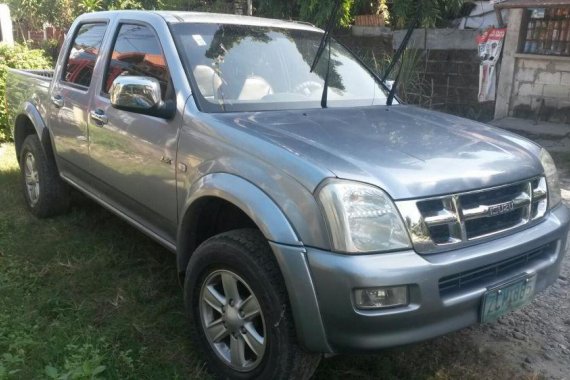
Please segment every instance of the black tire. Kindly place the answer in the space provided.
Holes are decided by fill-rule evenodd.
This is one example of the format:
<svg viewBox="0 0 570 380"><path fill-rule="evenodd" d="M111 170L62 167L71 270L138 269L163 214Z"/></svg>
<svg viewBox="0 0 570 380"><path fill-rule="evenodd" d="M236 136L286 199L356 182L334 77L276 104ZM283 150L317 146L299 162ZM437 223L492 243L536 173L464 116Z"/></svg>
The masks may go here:
<svg viewBox="0 0 570 380"><path fill-rule="evenodd" d="M47 157L41 143L36 135L28 135L22 145L19 160L21 175L21 181L25 200L28 208L32 214L39 218L45 218L54 216L65 213L69 209L70 201L69 187L63 181L60 176L55 163L52 159ZM28 171L27 166L29 157L32 157L33 162L36 175L35 180L38 184L38 191L34 197L28 189L27 176Z"/></svg>
<svg viewBox="0 0 570 380"><path fill-rule="evenodd" d="M187 312L192 323L192 333L194 341L198 342L211 372L219 379L269 379L274 380L297 379L301 380L310 378L320 362L321 355L306 352L300 348L296 341L295 329L283 279L270 247L261 233L253 228L232 231L215 236L201 244L192 256L187 268L184 286L184 295ZM262 317L264 321L266 342L265 350L256 367L246 372L235 370L217 354L206 334L200 307L202 287L207 280L217 273L230 271L245 281L259 302Z"/></svg>

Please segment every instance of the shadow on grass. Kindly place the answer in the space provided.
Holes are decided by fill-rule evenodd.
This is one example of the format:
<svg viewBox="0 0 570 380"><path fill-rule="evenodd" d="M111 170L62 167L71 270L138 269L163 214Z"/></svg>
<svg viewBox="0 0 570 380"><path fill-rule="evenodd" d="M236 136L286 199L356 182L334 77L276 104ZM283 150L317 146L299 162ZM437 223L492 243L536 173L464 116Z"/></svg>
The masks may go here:
<svg viewBox="0 0 570 380"><path fill-rule="evenodd" d="M46 220L38 220L27 212L22 198L16 160L3 146L0 152L0 290L0 373L0 378L56 378L75 373L87 378L92 377L119 379L166 379L185 378L202 379L208 377L189 338L188 327L183 311L182 293L177 281L174 256L138 231L81 195L75 197L73 209L68 215ZM337 356L323 361L315 375L316 379L392 379L513 378L513 372L501 365L491 353L480 351L469 338L468 330L422 344L363 356Z"/></svg>

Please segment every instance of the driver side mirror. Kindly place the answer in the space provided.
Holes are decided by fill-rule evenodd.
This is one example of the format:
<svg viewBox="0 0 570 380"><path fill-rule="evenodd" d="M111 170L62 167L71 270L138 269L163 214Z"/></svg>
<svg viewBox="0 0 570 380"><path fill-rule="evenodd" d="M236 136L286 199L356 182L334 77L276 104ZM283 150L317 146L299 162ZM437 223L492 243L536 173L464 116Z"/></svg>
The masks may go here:
<svg viewBox="0 0 570 380"><path fill-rule="evenodd" d="M173 100L162 101L160 82L155 78L143 76L126 76L118 76L113 82L109 91L111 104L115 108L122 110L168 119L174 117L176 110L175 104Z"/></svg>

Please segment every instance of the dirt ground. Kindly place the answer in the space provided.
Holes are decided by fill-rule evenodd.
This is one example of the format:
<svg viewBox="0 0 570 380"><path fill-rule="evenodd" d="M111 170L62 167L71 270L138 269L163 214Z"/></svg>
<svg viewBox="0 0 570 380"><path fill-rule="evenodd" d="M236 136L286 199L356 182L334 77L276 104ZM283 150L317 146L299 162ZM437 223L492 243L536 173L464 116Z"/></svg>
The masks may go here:
<svg viewBox="0 0 570 380"><path fill-rule="evenodd" d="M498 360L504 361L521 368L521 374L528 376L539 376L548 379L570 379L570 254L567 253L560 276L555 284L539 295L531 305L507 315L494 324L477 326L470 329L468 335L483 349L496 352ZM557 162L561 185L563 200L570 207L570 139L550 138L546 136L538 136L526 135L549 149Z"/></svg>

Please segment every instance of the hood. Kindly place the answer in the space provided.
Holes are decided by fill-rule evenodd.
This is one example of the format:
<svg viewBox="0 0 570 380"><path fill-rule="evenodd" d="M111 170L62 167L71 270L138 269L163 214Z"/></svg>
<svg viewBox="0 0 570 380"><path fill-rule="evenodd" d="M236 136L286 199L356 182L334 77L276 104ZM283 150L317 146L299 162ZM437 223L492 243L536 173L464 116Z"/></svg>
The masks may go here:
<svg viewBox="0 0 570 380"><path fill-rule="evenodd" d="M295 155L330 171L340 178L365 182L381 187L397 200L423 197L460 192L501 185L539 175L543 170L538 158L540 147L526 139L499 129L458 117L404 105L373 107L322 109L300 111L276 111L236 114L218 114L213 117L229 126L233 126L265 139Z"/></svg>

